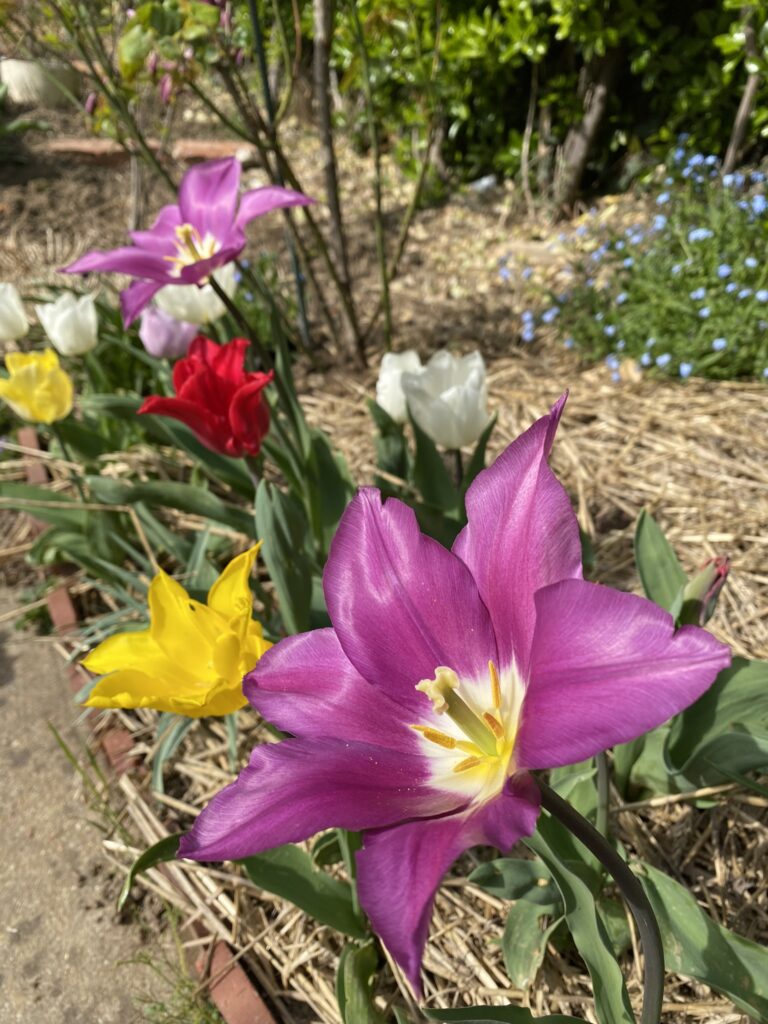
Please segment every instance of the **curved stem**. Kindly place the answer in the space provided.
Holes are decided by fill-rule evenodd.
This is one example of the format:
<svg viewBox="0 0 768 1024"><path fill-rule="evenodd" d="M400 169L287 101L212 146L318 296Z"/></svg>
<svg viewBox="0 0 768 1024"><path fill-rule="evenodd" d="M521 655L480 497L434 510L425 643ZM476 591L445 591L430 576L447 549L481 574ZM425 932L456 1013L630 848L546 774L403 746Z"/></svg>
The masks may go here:
<svg viewBox="0 0 768 1024"><path fill-rule="evenodd" d="M61 449L63 455L68 464L68 472L70 479L74 484L82 501L87 503L87 498L83 488L82 480L80 474L75 468L78 464L73 458L60 430L57 422L52 422L50 426L51 431Z"/></svg>
<svg viewBox="0 0 768 1024"><path fill-rule="evenodd" d="M261 360L263 369L268 370L272 368L272 361L262 343L242 312L212 275L209 280L213 290L222 302L238 327L253 344Z"/></svg>
<svg viewBox="0 0 768 1024"><path fill-rule="evenodd" d="M597 810L595 823L597 831L608 838L609 818L609 794L610 778L607 758L605 752L599 752L595 757L597 776Z"/></svg>
<svg viewBox="0 0 768 1024"><path fill-rule="evenodd" d="M618 853L591 824L538 777L536 781L541 791L542 807L556 818L599 860L614 879L635 920L641 940L645 960L643 1002L641 1024L659 1024L664 990L664 956L661 936L654 912L641 884Z"/></svg>

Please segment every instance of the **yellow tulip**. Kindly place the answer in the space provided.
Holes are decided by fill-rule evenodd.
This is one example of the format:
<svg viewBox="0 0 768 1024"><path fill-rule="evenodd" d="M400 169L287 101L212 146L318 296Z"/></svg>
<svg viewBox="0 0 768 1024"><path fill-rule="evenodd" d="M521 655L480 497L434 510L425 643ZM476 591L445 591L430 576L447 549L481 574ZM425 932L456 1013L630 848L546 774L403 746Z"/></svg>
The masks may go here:
<svg viewBox="0 0 768 1024"><path fill-rule="evenodd" d="M20 418L34 422L49 424L67 416L71 410L73 401L73 386L71 378L60 366L55 350L47 349L42 352L21 353L17 352L6 354L5 363L10 376L6 379L0 379L0 395Z"/></svg>
<svg viewBox="0 0 768 1024"><path fill-rule="evenodd" d="M83 664L90 672L105 676L96 685L86 703L89 707L151 708L192 717L219 716L233 712L246 704L241 685L243 676L252 669L263 653L272 645L263 638L261 625L252 618L252 596L248 581L260 545L256 545L231 561L210 589L206 605L191 599L183 587L161 570L151 582L148 597L150 625L146 630L116 634L100 644L84 659Z"/></svg>

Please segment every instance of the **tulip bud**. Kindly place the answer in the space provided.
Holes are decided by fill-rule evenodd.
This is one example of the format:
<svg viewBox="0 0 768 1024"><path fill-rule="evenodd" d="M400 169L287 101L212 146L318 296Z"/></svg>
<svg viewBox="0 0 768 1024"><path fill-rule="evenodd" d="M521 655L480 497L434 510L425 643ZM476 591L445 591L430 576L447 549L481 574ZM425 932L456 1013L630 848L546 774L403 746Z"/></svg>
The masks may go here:
<svg viewBox="0 0 768 1024"><path fill-rule="evenodd" d="M94 348L97 342L98 324L95 302L89 294L78 298L71 293L63 293L54 302L35 306L36 314L48 337L59 353L66 356L82 355Z"/></svg>
<svg viewBox="0 0 768 1024"><path fill-rule="evenodd" d="M683 591L682 607L679 618L681 624L705 625L714 613L720 591L724 585L730 568L730 562L728 556L718 556L707 561L686 586Z"/></svg>
<svg viewBox="0 0 768 1024"><path fill-rule="evenodd" d="M402 388L402 376L404 371L415 372L421 369L421 360L415 351L410 350L400 354L388 353L383 355L376 387L376 402L397 423L405 423L407 419L407 411L405 395Z"/></svg>
<svg viewBox="0 0 768 1024"><path fill-rule="evenodd" d="M146 67L150 76L154 77L158 67L159 57L158 52L153 50L148 56L146 62Z"/></svg>
<svg viewBox="0 0 768 1024"><path fill-rule="evenodd" d="M98 101L98 94L92 90L87 96L84 105L85 112L89 115L93 114L96 108Z"/></svg>
<svg viewBox="0 0 768 1024"><path fill-rule="evenodd" d="M0 341L4 342L11 341L16 341L27 334L29 327L20 295L14 285L9 283L0 283Z"/></svg>
<svg viewBox="0 0 768 1024"><path fill-rule="evenodd" d="M160 309L149 307L142 312L139 330L139 337L146 351L155 358L175 359L186 355L192 341L199 332L197 325L176 319Z"/></svg>
<svg viewBox="0 0 768 1024"><path fill-rule="evenodd" d="M166 104L170 101L173 90L173 78L168 74L164 74L161 79L159 85L159 95L162 103Z"/></svg>
<svg viewBox="0 0 768 1024"><path fill-rule="evenodd" d="M200 286L194 285L166 285L155 295L155 304L159 309L178 320L196 324L205 324L217 319L225 313L226 308L210 284ZM230 263L215 272L214 279L230 298L235 292L238 285L235 279L236 269L234 264Z"/></svg>
<svg viewBox="0 0 768 1024"><path fill-rule="evenodd" d="M434 354L425 367L415 372L403 372L402 386L410 412L418 426L437 444L447 449L458 449L476 442L488 423L487 394L484 363L479 351L458 359L445 349Z"/></svg>

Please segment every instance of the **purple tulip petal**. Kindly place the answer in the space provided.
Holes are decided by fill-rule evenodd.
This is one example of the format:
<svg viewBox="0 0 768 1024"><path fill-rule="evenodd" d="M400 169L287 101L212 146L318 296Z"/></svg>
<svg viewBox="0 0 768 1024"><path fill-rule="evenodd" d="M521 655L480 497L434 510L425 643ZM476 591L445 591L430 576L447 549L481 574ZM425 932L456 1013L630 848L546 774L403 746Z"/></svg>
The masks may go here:
<svg viewBox="0 0 768 1024"><path fill-rule="evenodd" d="M136 247L147 250L175 254L176 228L182 223L178 205L166 205L160 211L152 226L149 230L130 232L129 236Z"/></svg>
<svg viewBox="0 0 768 1024"><path fill-rule="evenodd" d="M235 223L241 230L252 220L274 209L309 205L313 203L312 199L298 192L278 186L266 186L247 192L242 196Z"/></svg>
<svg viewBox="0 0 768 1024"><path fill-rule="evenodd" d="M534 831L539 812L540 791L531 778L523 776L508 787L497 799L478 808L442 817L412 822L368 833L364 837L364 848L357 854L359 894L361 905L370 918L374 929L404 971L417 995L421 994L419 970L429 927L435 893L443 876L461 853L473 845L490 844L507 853L518 840Z"/></svg>
<svg viewBox="0 0 768 1024"><path fill-rule="evenodd" d="M204 283L212 272L235 259L245 246L246 240L242 233L230 231L226 238L223 247L210 257L182 267L177 278L172 279L171 283L180 284L195 284Z"/></svg>
<svg viewBox="0 0 768 1024"><path fill-rule="evenodd" d="M580 580L566 580L540 590L535 599L537 617L532 652L529 684L523 705L516 755L518 766L527 769L548 768L577 762L618 743L628 741L661 724L696 700L711 684L719 671L730 664L730 650L701 628L688 626L675 632L671 616L643 598Z"/></svg>
<svg viewBox="0 0 768 1024"><path fill-rule="evenodd" d="M209 161L193 167L186 172L179 187L179 208L182 221L195 226L203 238L207 233L220 240L231 231L235 216L241 171L241 165L235 157L220 160Z"/></svg>
<svg viewBox="0 0 768 1024"><path fill-rule="evenodd" d="M487 679L487 662L498 657L490 620L467 567L440 544L420 532L413 510L394 498L382 504L379 490L363 487L347 508L334 537L324 575L324 587L329 613L344 652L358 671L370 682L386 691L395 701L407 708L413 722L420 722L430 707L428 700L414 689L419 680L431 678L438 666L450 666L462 680Z"/></svg>
<svg viewBox="0 0 768 1024"><path fill-rule="evenodd" d="M429 787L430 768L425 759L371 744L299 739L255 747L249 764L235 782L218 793L200 814L192 830L182 840L178 856L199 860L239 859L290 842L301 841L330 826L358 830L384 826L400 820L457 810L461 803L456 795Z"/></svg>
<svg viewBox="0 0 768 1024"><path fill-rule="evenodd" d="M94 271L107 271L123 273L136 277L148 279L165 283L169 280L169 263L158 252L150 252L132 247L122 247L109 251L95 251L88 253L62 270L67 273L86 273Z"/></svg>
<svg viewBox="0 0 768 1024"><path fill-rule="evenodd" d="M333 629L323 629L283 639L263 655L255 669L244 678L243 690L250 703L269 721L281 729L300 737L346 739L414 752L418 750L419 737L403 720L402 709L378 688L368 684L347 659Z"/></svg>
<svg viewBox="0 0 768 1024"><path fill-rule="evenodd" d="M164 286L162 284L154 281L136 280L120 293L120 302L124 326L128 328L149 304L156 293Z"/></svg>
<svg viewBox="0 0 768 1024"><path fill-rule="evenodd" d="M514 658L520 671L526 673L535 620L534 594L539 588L566 578L580 578L582 574L581 547L578 524L565 491L548 466L547 460L567 395L563 395L548 414L538 420L500 455L492 466L480 474L469 488L466 497L468 524L456 539L452 550L470 567L483 601L489 609L498 643L502 667L507 667Z"/></svg>

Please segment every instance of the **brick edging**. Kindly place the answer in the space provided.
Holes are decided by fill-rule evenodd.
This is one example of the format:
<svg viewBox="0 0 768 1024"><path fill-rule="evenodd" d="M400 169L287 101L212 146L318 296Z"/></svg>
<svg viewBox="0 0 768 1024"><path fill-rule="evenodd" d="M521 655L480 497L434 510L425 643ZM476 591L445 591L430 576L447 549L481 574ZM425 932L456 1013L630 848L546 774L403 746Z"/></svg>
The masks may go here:
<svg viewBox="0 0 768 1024"><path fill-rule="evenodd" d="M208 989L210 998L227 1024L278 1024L229 945L221 940L214 940L212 955L198 958L194 966L201 979L207 974L213 980ZM120 727L110 727L99 736L98 744L110 768L116 777L137 767L139 759L132 753L133 737L127 729ZM48 612L57 635L64 637L74 629L78 622L77 612L66 584L61 584L46 596ZM27 482L39 486L47 482L49 477L43 461L30 456L25 465ZM87 679L87 673L79 664L69 663L66 668L68 685L73 694L79 691ZM21 427L18 432L19 443L28 449L41 450L37 433L33 427ZM39 532L47 528L45 524L28 515L34 529ZM91 709L86 716L86 722L98 714L97 709Z"/></svg>

